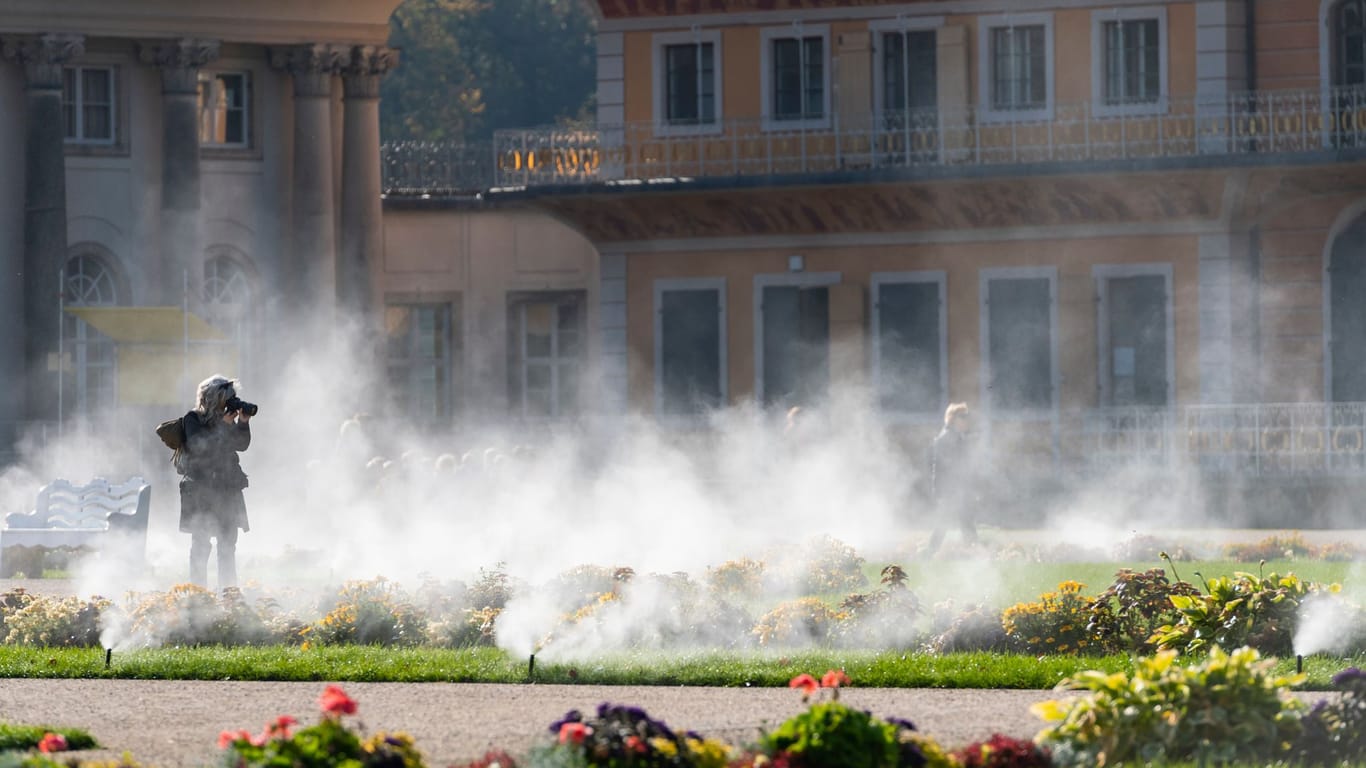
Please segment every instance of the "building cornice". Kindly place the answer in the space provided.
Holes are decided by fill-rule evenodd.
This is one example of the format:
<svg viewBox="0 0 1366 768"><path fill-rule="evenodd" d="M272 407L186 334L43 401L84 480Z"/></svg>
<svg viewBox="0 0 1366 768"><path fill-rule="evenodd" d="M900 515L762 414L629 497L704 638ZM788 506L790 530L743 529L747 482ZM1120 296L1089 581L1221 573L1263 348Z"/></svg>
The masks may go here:
<svg viewBox="0 0 1366 768"><path fill-rule="evenodd" d="M354 44L384 45L389 35L388 19L400 0L234 0L230 3L205 0L122 0L116 4L104 0L6 0L4 13L0 17L0 35L62 32L80 34L93 38L104 37L141 39L158 38L211 38L231 42L282 45L324 40Z"/></svg>

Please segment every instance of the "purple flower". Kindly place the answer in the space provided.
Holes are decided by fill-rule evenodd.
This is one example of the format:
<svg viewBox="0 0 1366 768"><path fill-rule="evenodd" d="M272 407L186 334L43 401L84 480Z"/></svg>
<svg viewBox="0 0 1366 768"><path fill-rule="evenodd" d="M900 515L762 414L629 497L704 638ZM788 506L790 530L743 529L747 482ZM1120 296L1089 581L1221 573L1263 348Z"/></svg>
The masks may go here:
<svg viewBox="0 0 1366 768"><path fill-rule="evenodd" d="M1366 682L1366 674L1356 667L1350 667L1335 675L1332 680L1335 687L1343 688L1359 685Z"/></svg>
<svg viewBox="0 0 1366 768"><path fill-rule="evenodd" d="M915 731L917 729L913 722L907 719L899 718L887 718L886 721L891 724L897 727L898 731L904 730Z"/></svg>
<svg viewBox="0 0 1366 768"><path fill-rule="evenodd" d="M581 722L583 718L582 713L578 710L570 710L559 720L551 724L549 728L550 732L558 735L565 724L572 723L577 723Z"/></svg>

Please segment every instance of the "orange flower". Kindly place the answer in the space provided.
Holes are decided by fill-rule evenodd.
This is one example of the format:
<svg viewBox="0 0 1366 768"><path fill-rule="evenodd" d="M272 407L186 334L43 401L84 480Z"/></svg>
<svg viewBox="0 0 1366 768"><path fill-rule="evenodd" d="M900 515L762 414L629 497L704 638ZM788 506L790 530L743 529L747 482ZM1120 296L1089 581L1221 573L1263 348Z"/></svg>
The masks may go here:
<svg viewBox="0 0 1366 768"><path fill-rule="evenodd" d="M802 690L804 700L808 698L816 692L819 686L816 680L809 674L803 673L791 679L788 687Z"/></svg>
<svg viewBox="0 0 1366 768"><path fill-rule="evenodd" d="M628 749L640 754L644 754L648 752L649 748L645 741L637 736L631 735L626 738L625 745Z"/></svg>
<svg viewBox="0 0 1366 768"><path fill-rule="evenodd" d="M63 735L51 732L46 732L38 744L39 751L46 754L64 751L68 749L68 743L66 739Z"/></svg>
<svg viewBox="0 0 1366 768"><path fill-rule="evenodd" d="M291 716L287 715L281 715L267 725L267 735L273 737L278 737L282 739L290 739L290 728L297 724L297 720Z"/></svg>
<svg viewBox="0 0 1366 768"><path fill-rule="evenodd" d="M319 706L326 715L338 716L355 714L357 710L357 703L352 699L337 685L327 685L319 700Z"/></svg>
<svg viewBox="0 0 1366 768"><path fill-rule="evenodd" d="M559 736L559 744L572 743L578 745L583 743L587 736L592 734L593 730L591 727L579 722L569 722L563 724L560 729Z"/></svg>
<svg viewBox="0 0 1366 768"><path fill-rule="evenodd" d="M851 683L850 679L843 670L830 670L826 672L821 681L821 687L828 688L837 688Z"/></svg>
<svg viewBox="0 0 1366 768"><path fill-rule="evenodd" d="M256 739L245 729L236 731L221 731L218 741L218 745L220 749L226 749L232 746L236 742L240 740L246 741L250 743L255 743Z"/></svg>

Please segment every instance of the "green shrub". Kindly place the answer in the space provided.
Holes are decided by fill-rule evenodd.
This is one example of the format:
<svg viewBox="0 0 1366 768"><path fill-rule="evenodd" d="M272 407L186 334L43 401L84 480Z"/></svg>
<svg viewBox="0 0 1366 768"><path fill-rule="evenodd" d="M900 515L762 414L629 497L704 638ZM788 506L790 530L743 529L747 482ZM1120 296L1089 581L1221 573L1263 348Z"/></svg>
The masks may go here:
<svg viewBox="0 0 1366 768"><path fill-rule="evenodd" d="M1060 582L1057 592L1044 593L1037 602L1019 603L1002 612L1002 623L1010 648L1021 652L1033 654L1074 654L1092 651L1093 641L1087 631L1089 620L1088 607L1094 600L1080 594L1084 585L1075 581Z"/></svg>
<svg viewBox="0 0 1366 768"><path fill-rule="evenodd" d="M706 578L707 585L713 599L724 602L750 602L762 597L765 566L763 562L748 558L743 558L738 560L730 560L714 568L708 567Z"/></svg>
<svg viewBox="0 0 1366 768"><path fill-rule="evenodd" d="M1292 654L1293 637L1300 603L1308 596L1322 592L1337 593L1341 585L1325 585L1301 580L1292 573L1282 576L1273 572L1263 576L1238 571L1232 577L1216 577L1206 582L1207 595L1173 595L1170 600L1179 614L1178 622L1158 627L1151 641L1160 649L1174 649L1186 653L1206 650L1213 646L1230 648L1248 645L1263 653L1280 656Z"/></svg>
<svg viewBox="0 0 1366 768"><path fill-rule="evenodd" d="M814 642L819 643L826 640L838 615L819 599L808 597L784 602L760 618L751 631L761 645L768 646L802 645Z"/></svg>
<svg viewBox="0 0 1366 768"><path fill-rule="evenodd" d="M918 598L907 586L908 577L900 566L888 565L881 572L881 588L868 593L851 594L843 600L837 613L838 621L832 633L842 644L855 647L907 647L914 638L914 623L922 612Z"/></svg>
<svg viewBox="0 0 1366 768"><path fill-rule="evenodd" d="M803 692L803 701L809 700L820 690L830 690L830 700L816 700L803 712L790 718L762 737L759 747L775 761L808 768L917 768L927 763L923 750L911 739L902 736L914 732L914 725L904 720L884 720L873 716L868 711L851 708L838 700L840 686L850 682L843 672L832 670L827 672L819 683L809 674L797 675L788 685Z"/></svg>
<svg viewBox="0 0 1366 768"><path fill-rule="evenodd" d="M1257 562L1267 560L1289 559L1315 557L1317 553L1315 547L1306 540L1301 533L1296 532L1288 534L1276 534L1251 543L1230 543L1223 548L1226 558L1242 562Z"/></svg>
<svg viewBox="0 0 1366 768"><path fill-rule="evenodd" d="M72 597L29 596L22 606L7 614L4 624L6 644L48 647L98 647L100 643L101 615L110 605L110 601L97 597L88 600Z"/></svg>
<svg viewBox="0 0 1366 768"><path fill-rule="evenodd" d="M927 651L938 654L981 651L1000 652L1007 650L1008 640L1002 622L1001 613L982 604L975 604L955 614L953 601L949 600L935 606L932 638L924 645Z"/></svg>
<svg viewBox="0 0 1366 768"><path fill-rule="evenodd" d="M1169 582L1164 569L1156 568L1140 573L1125 568L1117 572L1114 582L1088 606L1089 621L1085 630L1100 652L1115 653L1132 652L1148 654L1155 650L1150 638L1164 625L1174 624L1181 616L1170 600L1174 596L1196 597L1200 593L1194 586L1184 581Z"/></svg>
<svg viewBox="0 0 1366 768"><path fill-rule="evenodd" d="M418 645L426 638L427 618L416 609L397 585L381 577L370 581L350 581L343 586L336 600L321 619L310 626L306 633L308 641L326 645L353 644L395 646Z"/></svg>
<svg viewBox="0 0 1366 768"><path fill-rule="evenodd" d="M1138 661L1132 677L1122 673L1085 672L1061 682L1059 690L1089 691L1090 695L1075 699L1041 702L1030 709L1050 725L1037 735L1035 741L1050 748L1057 766L1112 765L1132 761L1152 762L1183 761L1224 763L1237 760L1272 760L1286 755L1300 731L1299 717L1302 706L1285 688L1303 681L1303 676L1278 677L1269 672L1275 662L1261 659L1257 650L1244 647L1227 654L1217 647L1197 664L1186 667L1176 664L1177 652L1168 650Z"/></svg>

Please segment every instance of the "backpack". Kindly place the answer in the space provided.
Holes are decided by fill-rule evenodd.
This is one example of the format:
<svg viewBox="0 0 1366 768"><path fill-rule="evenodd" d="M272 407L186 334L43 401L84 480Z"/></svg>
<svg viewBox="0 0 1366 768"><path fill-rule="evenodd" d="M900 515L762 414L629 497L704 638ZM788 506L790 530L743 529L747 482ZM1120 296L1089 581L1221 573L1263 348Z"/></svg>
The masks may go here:
<svg viewBox="0 0 1366 768"><path fill-rule="evenodd" d="M184 428L183 417L161 422L156 428L155 432L165 445L174 451L180 451L184 445L186 437Z"/></svg>

